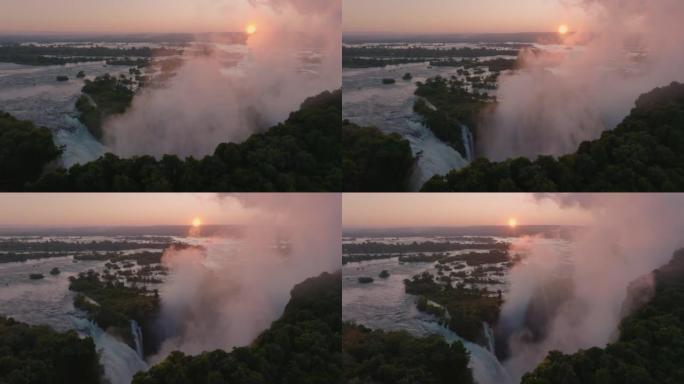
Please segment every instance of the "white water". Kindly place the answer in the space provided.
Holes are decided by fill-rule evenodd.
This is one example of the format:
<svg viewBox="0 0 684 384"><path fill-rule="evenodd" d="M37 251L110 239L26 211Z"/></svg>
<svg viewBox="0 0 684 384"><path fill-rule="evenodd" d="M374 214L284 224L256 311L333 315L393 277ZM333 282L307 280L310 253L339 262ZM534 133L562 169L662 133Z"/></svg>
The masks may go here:
<svg viewBox="0 0 684 384"><path fill-rule="evenodd" d="M469 366L472 370L475 381L479 384L513 384L513 380L494 354L487 349L475 343L470 342L462 338L451 330L444 328L447 332L444 336L448 343L452 343L457 341L461 341L470 354L470 359Z"/></svg>
<svg viewBox="0 0 684 384"><path fill-rule="evenodd" d="M419 158L409 181L409 190L418 191L433 175L443 175L454 169L459 169L468 165L468 161L456 150L436 137L423 123L423 118L412 111L416 97L414 93L416 89L415 82L439 75L447 78L458 73L456 68L442 67L432 67L425 63L415 63L381 68L343 69L343 118L362 126L374 126L386 133L397 133L409 141L413 154ZM393 85L382 85L382 78L394 78L398 81ZM413 76L412 81L405 81L400 78L409 71Z"/></svg>
<svg viewBox="0 0 684 384"><path fill-rule="evenodd" d="M105 377L113 384L130 384L135 373L147 370L149 365L140 357L138 353L125 343L105 332L95 324L87 319L74 317L74 322L75 326L82 334L92 337L95 343L96 349L100 356L100 361L105 370Z"/></svg>
<svg viewBox="0 0 684 384"><path fill-rule="evenodd" d="M483 327L484 333L487 343L487 349L493 354L495 354L495 347L493 331L489 324L488 323L483 321Z"/></svg>
<svg viewBox="0 0 684 384"><path fill-rule="evenodd" d="M474 159L474 141L472 133L469 127L465 125L461 125L461 129L464 146L466 153L465 155L466 159L470 164Z"/></svg>
<svg viewBox="0 0 684 384"><path fill-rule="evenodd" d="M144 359L143 341L141 328L135 320L131 320L131 331L134 341L135 349L138 355L142 359Z"/></svg>

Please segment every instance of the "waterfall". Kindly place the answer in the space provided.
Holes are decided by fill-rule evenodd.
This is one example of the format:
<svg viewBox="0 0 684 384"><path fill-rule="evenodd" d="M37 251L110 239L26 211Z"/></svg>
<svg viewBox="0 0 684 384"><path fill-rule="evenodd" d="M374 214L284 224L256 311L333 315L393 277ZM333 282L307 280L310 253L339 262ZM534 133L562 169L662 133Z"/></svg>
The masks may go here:
<svg viewBox="0 0 684 384"><path fill-rule="evenodd" d="M456 341L461 341L470 354L470 361L469 366L472 370L474 379L477 384L514 384L513 380L508 372L494 354L493 333L488 324L484 321L485 330L485 334L491 334L491 346L491 350L474 343L467 341L454 332L444 326L442 333L440 332L448 343L452 343Z"/></svg>
<svg viewBox="0 0 684 384"><path fill-rule="evenodd" d="M479 384L513 384L513 381L509 374L493 353L477 344L464 341L463 342L466 348L470 353L470 366L472 370L475 381Z"/></svg>
<svg viewBox="0 0 684 384"><path fill-rule="evenodd" d="M462 124L461 127L462 139L464 144L465 152L465 157L468 162L472 162L474 159L474 142L472 133L468 127Z"/></svg>
<svg viewBox="0 0 684 384"><path fill-rule="evenodd" d="M100 356L100 363L104 366L105 376L111 384L130 384L135 373L147 370L149 365L127 344L105 332L93 322L87 319L79 317L74 317L73 320L75 325L79 332L83 335L92 337L97 351Z"/></svg>
<svg viewBox="0 0 684 384"><path fill-rule="evenodd" d="M489 324L487 322L483 321L483 329L487 344L486 343L487 350L493 354L495 354L495 343L494 338L493 331Z"/></svg>
<svg viewBox="0 0 684 384"><path fill-rule="evenodd" d="M136 352L141 359L144 359L143 343L142 334L141 328L135 320L131 320L130 324L131 326L131 331L133 338Z"/></svg>

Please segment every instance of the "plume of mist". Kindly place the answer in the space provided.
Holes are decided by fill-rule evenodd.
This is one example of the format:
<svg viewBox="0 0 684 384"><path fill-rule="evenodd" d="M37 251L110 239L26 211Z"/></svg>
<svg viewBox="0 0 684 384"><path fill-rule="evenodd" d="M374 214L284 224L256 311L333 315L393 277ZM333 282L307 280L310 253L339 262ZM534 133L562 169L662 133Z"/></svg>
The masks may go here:
<svg viewBox="0 0 684 384"><path fill-rule="evenodd" d="M160 291L162 306L159 327L168 336L154 360L163 358L172 351L177 350L192 354L215 349L229 350L233 347L247 345L281 315L294 285L310 277L316 276L325 271L332 272L341 269L341 196L336 194L257 194L249 195L223 196L219 199L237 199L254 213L252 222L247 225L243 238L227 244L225 239L216 239L216 243L203 249L168 250L161 261L170 268L169 278Z"/></svg>
<svg viewBox="0 0 684 384"><path fill-rule="evenodd" d="M209 54L197 55L186 54L184 63L164 86L144 88L134 99L130 108L125 114L113 117L106 122L104 142L110 151L123 156L175 154L181 156L201 156L213 153L217 145L224 142L242 142L252 134L268 128L286 119L307 98L326 90L341 88L341 0L301 1L269 1L241 0L250 2L254 7L255 17L244 22L256 22L258 32L248 37L246 48L219 46ZM245 55L237 65L225 65L235 60L235 54Z"/></svg>
<svg viewBox="0 0 684 384"><path fill-rule="evenodd" d="M615 336L620 319L627 314L623 306L630 283L638 281L643 285L652 284L653 280L643 277L653 270L667 263L675 250L682 246L684 229L684 197L677 195L653 194L578 194L574 195L539 195L541 199L553 199L561 205L578 205L593 212L595 223L585 230L577 232L569 248L535 247L520 243L513 246L527 249L527 258L511 270L509 277L511 286L501 313L500 323L510 330L508 341L511 354L504 364L514 378L519 378L526 372L536 367L551 349L571 353L579 349L605 345ZM525 329L523 318L535 294L542 294L549 279L564 275L572 281L559 304L549 313L543 340L529 339L529 329Z"/></svg>
<svg viewBox="0 0 684 384"><path fill-rule="evenodd" d="M597 138L603 130L614 128L630 111L639 95L661 86L684 80L684 54L679 37L684 35L684 2L677 0L560 0L570 7L583 6L588 20L578 31L565 37L567 48L555 53L533 53L528 50L521 52L520 60L522 68L514 73L501 75L498 96L500 102L491 114L484 118L479 145L484 156L497 160L518 156L535 157L541 154L557 155L574 152L581 141Z"/></svg>

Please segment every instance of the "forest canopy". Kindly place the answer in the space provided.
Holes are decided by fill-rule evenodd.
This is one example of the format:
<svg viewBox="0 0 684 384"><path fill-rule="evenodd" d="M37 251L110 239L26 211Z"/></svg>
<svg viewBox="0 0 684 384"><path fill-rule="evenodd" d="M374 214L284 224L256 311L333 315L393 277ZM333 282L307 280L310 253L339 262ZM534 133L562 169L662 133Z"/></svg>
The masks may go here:
<svg viewBox="0 0 684 384"><path fill-rule="evenodd" d="M523 384L672 384L684 382L684 310L684 251L678 251L670 263L654 272L656 285L655 295L651 301L621 322L619 339L603 348L592 348L568 355L555 351L550 352L544 361L532 372L525 375L522 380Z"/></svg>
<svg viewBox="0 0 684 384"><path fill-rule="evenodd" d="M601 192L618 191L623 192L684 191L684 84L674 83L668 86L656 89L639 97L633 110L615 129L604 132L598 140L582 142L575 153L556 158L551 156L540 156L535 160L524 158L509 159L503 162L492 162L486 159L478 159L469 166L460 170L454 170L443 176L435 176L423 186L423 191L430 192L483 192Z"/></svg>
<svg viewBox="0 0 684 384"><path fill-rule="evenodd" d="M386 332L381 330L371 330L365 327L351 323L344 323L342 341L344 365L344 382L351 384L375 383L380 384L411 384L415 383L432 384L474 384L471 370L468 366L469 354L460 341L449 344L440 336L416 337L405 331Z"/></svg>
<svg viewBox="0 0 684 384"><path fill-rule="evenodd" d="M236 348L229 352L221 350L189 356L177 351L147 372L137 373L132 384L158 384L181 383L206 384L225 383L276 384L282 383L313 384L341 383L342 370L341 357L341 272L331 274L325 273L296 285L291 292L291 297L282 315L249 346Z"/></svg>
<svg viewBox="0 0 684 384"><path fill-rule="evenodd" d="M409 142L397 134L384 134L379 129L372 127L363 127L344 121L342 128L342 142L343 154L342 165L344 173L344 190L348 192L376 192L404 190L408 188L408 180L414 164L416 160L413 156Z"/></svg>
<svg viewBox="0 0 684 384"><path fill-rule="evenodd" d="M32 326L18 322L11 318L0 316L0 382L4 384L55 384L59 383L82 384L99 384L102 370L92 337L81 339L75 331L59 333L46 326Z"/></svg>
<svg viewBox="0 0 684 384"><path fill-rule="evenodd" d="M49 164L57 159L62 150L56 146L48 129L35 127L31 122L17 120L6 114L0 115L0 166L7 169L1 173L0 189L13 191L72 192L122 192L219 191L223 192L244 191L341 191L342 184L340 128L341 114L341 90L333 92L324 92L305 101L298 111L293 112L285 122L250 137L243 143L220 143L213 154L197 159L192 157L181 159L175 155L166 155L159 159L149 156L122 158L109 153L94 161L84 164L77 164L68 169L50 169Z"/></svg>

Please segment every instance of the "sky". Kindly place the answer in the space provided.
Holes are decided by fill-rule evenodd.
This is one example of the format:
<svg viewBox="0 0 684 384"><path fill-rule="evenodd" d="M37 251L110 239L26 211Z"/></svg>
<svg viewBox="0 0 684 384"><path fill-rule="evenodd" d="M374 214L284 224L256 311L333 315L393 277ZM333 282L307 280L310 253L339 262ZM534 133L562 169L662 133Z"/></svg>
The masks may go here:
<svg viewBox="0 0 684 384"><path fill-rule="evenodd" d="M213 194L157 194L153 193L131 194L109 194L105 193L85 194L40 194L20 193L18 194L0 194L0 226L7 227L69 227L92 226L135 226L158 225L190 225L195 217L199 217L204 224L244 224L252 218L253 212L228 194L225 199Z"/></svg>
<svg viewBox="0 0 684 384"><path fill-rule="evenodd" d="M583 15L583 10L576 6L568 6L572 1L564 0L371 0L344 0L343 9L343 33L363 32L419 34L472 33L547 32L556 31L559 25L566 24L571 26L579 23Z"/></svg>
<svg viewBox="0 0 684 384"><path fill-rule="evenodd" d="M258 13L271 8L264 6L254 6L247 0L63 0L1 0L2 6L0 13L0 33L24 33L47 32L74 33L126 33L149 32L154 33L177 32L224 32L243 31L245 27Z"/></svg>
<svg viewBox="0 0 684 384"><path fill-rule="evenodd" d="M509 219L515 218L518 225L589 225L593 221L591 213L577 207L561 208L554 202L548 199L537 199L533 194L473 194L463 193L441 194L403 194L344 194L342 214L344 228L385 228L502 225L507 225Z"/></svg>

